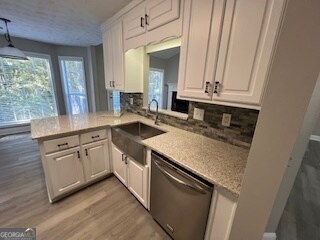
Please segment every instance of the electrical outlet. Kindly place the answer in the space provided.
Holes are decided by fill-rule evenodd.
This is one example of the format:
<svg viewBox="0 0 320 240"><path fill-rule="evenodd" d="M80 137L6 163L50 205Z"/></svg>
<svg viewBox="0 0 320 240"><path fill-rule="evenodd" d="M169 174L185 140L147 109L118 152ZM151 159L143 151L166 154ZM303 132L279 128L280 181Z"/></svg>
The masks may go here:
<svg viewBox="0 0 320 240"><path fill-rule="evenodd" d="M204 109L194 108L194 110L193 119L194 119L198 120L203 121L204 117Z"/></svg>
<svg viewBox="0 0 320 240"><path fill-rule="evenodd" d="M231 114L223 113L222 120L221 124L223 125L221 126L230 127L231 119L232 115Z"/></svg>
<svg viewBox="0 0 320 240"><path fill-rule="evenodd" d="M133 105L133 98L130 98L130 105Z"/></svg>

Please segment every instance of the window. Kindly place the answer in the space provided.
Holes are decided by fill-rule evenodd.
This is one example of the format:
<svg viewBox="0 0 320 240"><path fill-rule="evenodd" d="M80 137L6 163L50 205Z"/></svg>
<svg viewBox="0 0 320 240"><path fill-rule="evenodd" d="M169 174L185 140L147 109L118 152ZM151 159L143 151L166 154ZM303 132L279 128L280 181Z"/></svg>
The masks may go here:
<svg viewBox="0 0 320 240"><path fill-rule="evenodd" d="M118 91L114 91L112 92L113 106L113 111L120 113L121 109L120 98L120 92Z"/></svg>
<svg viewBox="0 0 320 240"><path fill-rule="evenodd" d="M31 119L53 116L57 115L56 99L54 93L52 80L50 56L45 55L26 53L30 60L26 61L0 58L0 127L3 126L18 124L30 122Z"/></svg>
<svg viewBox="0 0 320 240"><path fill-rule="evenodd" d="M160 110L162 107L163 83L164 75L164 71L165 70L161 69L150 68L149 72L149 76L148 95L148 101L149 103L152 99L156 99L158 102Z"/></svg>
<svg viewBox="0 0 320 240"><path fill-rule="evenodd" d="M86 83L85 78L83 58L77 57L59 57L60 68L62 77L64 93L66 105L67 113L69 114L73 114L88 113L88 106L86 88Z"/></svg>

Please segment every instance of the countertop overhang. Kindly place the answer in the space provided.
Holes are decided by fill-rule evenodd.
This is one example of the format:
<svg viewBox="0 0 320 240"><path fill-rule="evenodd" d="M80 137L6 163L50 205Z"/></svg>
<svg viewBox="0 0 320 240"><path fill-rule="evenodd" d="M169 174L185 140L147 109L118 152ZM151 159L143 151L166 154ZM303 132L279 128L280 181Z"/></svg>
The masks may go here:
<svg viewBox="0 0 320 240"><path fill-rule="evenodd" d="M68 135L77 134L81 131L106 127L111 127L127 123L135 122L139 121L165 131L166 133L147 139L142 141L144 145L168 158L172 161L176 163L217 186L229 192L236 197L239 196L249 151L239 147L187 131L163 124L156 126L153 121L137 114L126 113L119 117L114 117L113 114L106 112L93 113L67 116L68 115L31 120L31 138L41 140Z"/></svg>

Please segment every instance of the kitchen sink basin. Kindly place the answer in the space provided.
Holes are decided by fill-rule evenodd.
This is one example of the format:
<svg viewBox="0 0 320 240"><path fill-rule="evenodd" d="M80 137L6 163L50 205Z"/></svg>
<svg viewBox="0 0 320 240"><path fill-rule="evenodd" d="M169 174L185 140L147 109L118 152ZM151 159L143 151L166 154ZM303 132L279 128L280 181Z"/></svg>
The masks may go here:
<svg viewBox="0 0 320 240"><path fill-rule="evenodd" d="M165 133L165 132L161 130L145 124L140 122L131 123L122 125L112 128L112 142L124 153L138 162L144 165L146 164L146 149L141 140L143 140Z"/></svg>

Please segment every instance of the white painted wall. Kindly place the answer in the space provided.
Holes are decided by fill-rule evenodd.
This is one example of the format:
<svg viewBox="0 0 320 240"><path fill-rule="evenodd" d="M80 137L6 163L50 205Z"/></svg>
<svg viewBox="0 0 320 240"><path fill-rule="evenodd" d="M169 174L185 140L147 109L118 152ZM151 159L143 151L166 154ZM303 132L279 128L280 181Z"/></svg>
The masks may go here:
<svg viewBox="0 0 320 240"><path fill-rule="evenodd" d="M320 118L318 118L316 124L316 125L313 130L312 134L318 136L320 136Z"/></svg>
<svg viewBox="0 0 320 240"><path fill-rule="evenodd" d="M281 217L287 201L303 159L311 135L319 118L320 114L320 75L319 77L310 102L303 123L302 127L300 130L299 135L293 149L289 163L282 181L271 213L269 218L267 227L266 228L266 232L275 232Z"/></svg>
<svg viewBox="0 0 320 240"><path fill-rule="evenodd" d="M320 71L320 29L318 25L320 21L320 1L316 0L303 1L299 0L288 0L283 22L270 71L269 80L259 116L251 148L249 153L247 165L236 212L229 240L250 239L262 239L270 215L279 189L295 144L304 120L305 115Z"/></svg>
<svg viewBox="0 0 320 240"><path fill-rule="evenodd" d="M150 68L155 68L164 69L164 77L163 98L163 108L167 108L168 92L167 83L177 83L178 81L179 61L179 54L176 55L168 59L162 59L152 56L150 56L150 65L149 63Z"/></svg>

